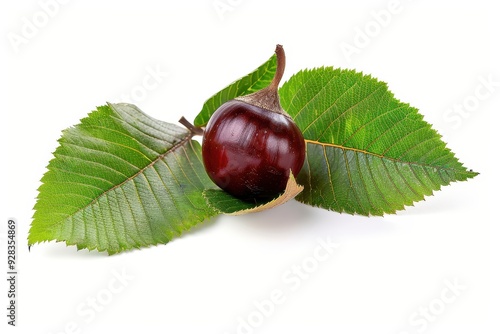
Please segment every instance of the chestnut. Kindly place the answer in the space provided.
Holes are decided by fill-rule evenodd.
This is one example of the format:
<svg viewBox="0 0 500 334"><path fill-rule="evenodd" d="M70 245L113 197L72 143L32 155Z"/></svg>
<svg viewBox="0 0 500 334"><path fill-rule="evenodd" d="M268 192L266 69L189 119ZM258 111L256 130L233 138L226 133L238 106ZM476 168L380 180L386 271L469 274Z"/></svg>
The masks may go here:
<svg viewBox="0 0 500 334"><path fill-rule="evenodd" d="M305 142L301 131L292 119L281 107L277 90L285 68L285 58L282 46L278 45L276 49L277 61L277 69L273 80L269 86L257 92L231 100L221 105L212 116L204 130L202 148L202 155L205 168L210 178L222 189L234 196L247 201L272 199L284 191L291 171L296 176L301 170L305 157Z"/></svg>

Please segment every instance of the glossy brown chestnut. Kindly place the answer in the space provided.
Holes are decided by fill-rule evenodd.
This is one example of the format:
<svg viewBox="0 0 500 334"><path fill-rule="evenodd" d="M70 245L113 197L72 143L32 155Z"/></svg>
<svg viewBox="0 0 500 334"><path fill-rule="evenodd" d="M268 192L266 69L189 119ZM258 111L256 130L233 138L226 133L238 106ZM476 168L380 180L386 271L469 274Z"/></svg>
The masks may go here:
<svg viewBox="0 0 500 334"><path fill-rule="evenodd" d="M269 86L251 94L238 97L223 104L215 111L208 123L203 135L202 154L205 168L209 176L218 186L234 196L245 200L270 199L275 197L285 190L290 171L296 176L302 167L305 157L305 144L303 136L300 130L288 114L281 107L278 92L279 83L283 75L285 67L285 55L282 45L277 45L275 50L277 67L272 81Z"/></svg>
<svg viewBox="0 0 500 334"><path fill-rule="evenodd" d="M232 100L222 105L214 114L206 127L203 140L202 152L205 168L209 176L218 186L234 196L247 200L273 198L284 190L291 170L293 174L297 175L302 167L305 156L305 143L301 131L289 116L284 114L266 110L239 100Z"/></svg>

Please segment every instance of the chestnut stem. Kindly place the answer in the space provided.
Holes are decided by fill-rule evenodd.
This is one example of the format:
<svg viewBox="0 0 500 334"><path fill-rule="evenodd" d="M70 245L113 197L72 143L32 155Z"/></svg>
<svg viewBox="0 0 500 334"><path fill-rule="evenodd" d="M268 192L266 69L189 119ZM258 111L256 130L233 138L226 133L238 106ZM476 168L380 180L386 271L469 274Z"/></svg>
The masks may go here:
<svg viewBox="0 0 500 334"><path fill-rule="evenodd" d="M284 50L282 45L278 44L276 47L275 53L277 58L277 68L275 74L271 83L269 86L270 89L278 91L277 90L280 82L283 76L285 70L286 60Z"/></svg>
<svg viewBox="0 0 500 334"><path fill-rule="evenodd" d="M179 121L179 123L181 123L183 125L195 135L199 135L203 136L204 132L203 128L197 127L192 124L183 116L182 116Z"/></svg>

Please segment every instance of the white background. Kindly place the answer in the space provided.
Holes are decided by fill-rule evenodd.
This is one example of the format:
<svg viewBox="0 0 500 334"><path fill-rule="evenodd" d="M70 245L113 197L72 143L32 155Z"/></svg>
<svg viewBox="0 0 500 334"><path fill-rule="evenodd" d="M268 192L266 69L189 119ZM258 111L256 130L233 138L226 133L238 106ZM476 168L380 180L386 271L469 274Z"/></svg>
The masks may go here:
<svg viewBox="0 0 500 334"><path fill-rule="evenodd" d="M0 267L6 268L5 224L10 217L18 222L18 327L6 326L7 280L0 280L1 331L28 333L102 333L132 331L144 333L168 332L175 333L498 333L499 296L499 228L496 219L498 165L492 159L497 155L500 88L498 11L487 1L401 1L395 8L390 0L364 1L271 1L267 0L139 1L26 0L1 2L2 161ZM207 97L257 67L271 55L277 42L283 44L287 53L285 80L301 69L326 65L357 69L387 82L397 98L420 109L426 120L433 124L462 162L482 174L470 181L452 184L399 214L372 218L327 212L292 201L271 211L240 217L221 216L207 222L166 245L109 256L51 242L37 245L28 252L26 239L41 178L62 131L105 102L133 102L153 117L175 123L183 115L192 121ZM320 263L312 258L321 240L340 244L332 254L323 253ZM278 290L283 294L279 304L262 303ZM289 270L304 263L309 273L300 277ZM341 50L348 44L358 50L350 56ZM225 12L217 11L213 3L226 4ZM448 290L448 284L460 285L457 291ZM150 72L157 71L157 81L151 81ZM370 37L363 39L360 32L368 30ZM260 312L255 303L268 307ZM484 80L495 83L486 88Z"/></svg>

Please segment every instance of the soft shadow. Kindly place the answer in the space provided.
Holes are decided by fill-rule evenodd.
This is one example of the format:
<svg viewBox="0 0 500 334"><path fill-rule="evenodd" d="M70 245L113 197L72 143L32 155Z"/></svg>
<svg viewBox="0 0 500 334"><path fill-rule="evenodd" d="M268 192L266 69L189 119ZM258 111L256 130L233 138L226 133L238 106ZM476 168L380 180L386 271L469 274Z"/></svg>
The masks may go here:
<svg viewBox="0 0 500 334"><path fill-rule="evenodd" d="M248 231L266 235L273 234L280 235L287 234L304 235L308 234L350 238L355 237L370 237L376 235L390 233L397 229L397 224L394 223L394 219L387 219L387 217L369 217L329 211L321 208L312 207L293 200L278 207L265 211L246 215L238 217L238 223Z"/></svg>
<svg viewBox="0 0 500 334"><path fill-rule="evenodd" d="M306 226L310 226L317 223L317 219L313 219L317 216L317 210L310 206L305 205L299 202L293 200L279 206L265 211L247 214L241 216L237 216L239 223L243 225L247 228L269 233L279 233L302 229Z"/></svg>

